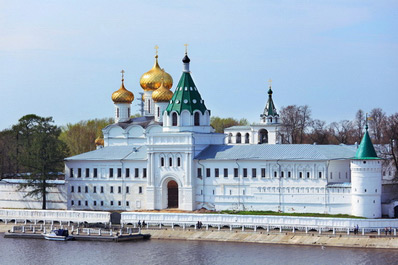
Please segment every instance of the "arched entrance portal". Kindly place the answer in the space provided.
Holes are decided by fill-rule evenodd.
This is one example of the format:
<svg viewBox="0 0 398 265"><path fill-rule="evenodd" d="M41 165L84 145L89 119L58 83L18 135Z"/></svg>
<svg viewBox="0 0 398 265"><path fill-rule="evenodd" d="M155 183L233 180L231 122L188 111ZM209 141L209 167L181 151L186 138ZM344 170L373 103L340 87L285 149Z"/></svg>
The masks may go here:
<svg viewBox="0 0 398 265"><path fill-rule="evenodd" d="M261 144L267 144L268 142L268 131L264 129L260 129L262 130L259 130L258 135L258 143Z"/></svg>
<svg viewBox="0 0 398 265"><path fill-rule="evenodd" d="M167 208L178 208L178 184L173 180L172 180L168 182L167 186L168 196L167 201L168 199L168 204Z"/></svg>

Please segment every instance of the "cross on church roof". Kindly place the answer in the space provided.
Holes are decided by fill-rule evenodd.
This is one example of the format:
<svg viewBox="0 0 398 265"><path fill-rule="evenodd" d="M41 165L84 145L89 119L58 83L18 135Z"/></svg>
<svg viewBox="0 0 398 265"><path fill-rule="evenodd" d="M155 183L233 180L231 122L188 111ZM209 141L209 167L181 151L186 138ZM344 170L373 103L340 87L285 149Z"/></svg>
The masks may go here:
<svg viewBox="0 0 398 265"><path fill-rule="evenodd" d="M156 50L156 55L158 55L158 51L159 47L158 45L155 45L154 49Z"/></svg>
<svg viewBox="0 0 398 265"><path fill-rule="evenodd" d="M185 48L185 54L187 54L187 52L188 44L184 44Z"/></svg>
<svg viewBox="0 0 398 265"><path fill-rule="evenodd" d="M125 72L122 68L121 72L122 76L122 81L124 81L124 74Z"/></svg>
<svg viewBox="0 0 398 265"><path fill-rule="evenodd" d="M270 89L272 85L272 79L270 79L268 80L269 86Z"/></svg>

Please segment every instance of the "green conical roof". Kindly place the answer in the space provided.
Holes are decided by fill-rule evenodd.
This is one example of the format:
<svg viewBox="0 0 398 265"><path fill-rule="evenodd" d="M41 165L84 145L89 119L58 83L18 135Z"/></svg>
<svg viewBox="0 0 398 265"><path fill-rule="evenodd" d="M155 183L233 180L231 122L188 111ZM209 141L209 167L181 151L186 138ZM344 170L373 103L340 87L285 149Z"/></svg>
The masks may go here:
<svg viewBox="0 0 398 265"><path fill-rule="evenodd" d="M268 99L266 106L264 110L264 115L267 116L273 116L277 115L276 107L275 106L273 102L272 95L273 93L271 87L270 87L268 91L269 98Z"/></svg>
<svg viewBox="0 0 398 265"><path fill-rule="evenodd" d="M207 109L201 97L189 72L183 72L181 77L176 88L173 96L169 104L166 109L167 113L170 113L171 111L175 111L179 114L181 114L182 110L187 109L192 115L195 110L199 110L203 114Z"/></svg>
<svg viewBox="0 0 398 265"><path fill-rule="evenodd" d="M364 135L358 148L355 156L354 159L378 159L377 155L368 132L367 127Z"/></svg>

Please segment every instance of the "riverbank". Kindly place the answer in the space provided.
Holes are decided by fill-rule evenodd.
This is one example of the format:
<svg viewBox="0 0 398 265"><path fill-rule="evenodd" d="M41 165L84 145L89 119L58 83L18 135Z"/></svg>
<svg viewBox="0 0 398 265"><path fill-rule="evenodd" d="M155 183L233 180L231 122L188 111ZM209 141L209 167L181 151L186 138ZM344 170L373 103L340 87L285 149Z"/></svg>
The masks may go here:
<svg viewBox="0 0 398 265"><path fill-rule="evenodd" d="M373 248L398 249L398 238L392 237L362 236L346 235L347 236L337 235L320 235L315 233L303 234L284 233L272 234L261 232L224 231L210 230L178 230L166 229L156 230L146 229L141 232L151 234L151 239L196 240L226 242L255 243L270 244L300 245L315 246L325 246L359 248Z"/></svg>

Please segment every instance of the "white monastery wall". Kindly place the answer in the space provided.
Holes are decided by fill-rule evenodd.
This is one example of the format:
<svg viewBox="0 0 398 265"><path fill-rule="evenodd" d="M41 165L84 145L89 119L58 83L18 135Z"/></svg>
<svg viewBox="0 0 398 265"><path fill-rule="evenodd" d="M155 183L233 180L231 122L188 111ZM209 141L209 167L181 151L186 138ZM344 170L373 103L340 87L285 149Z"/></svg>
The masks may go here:
<svg viewBox="0 0 398 265"><path fill-rule="evenodd" d="M15 183L15 180L11 180L3 179L0 183L0 208L17 209L42 209L42 202L41 198L33 197L24 197L28 192L32 190L32 188L28 188L20 190L18 190L19 185ZM47 209L65 210L67 208L66 201L67 194L65 186L61 180L62 184L58 184L54 187L48 188L47 201Z"/></svg>

